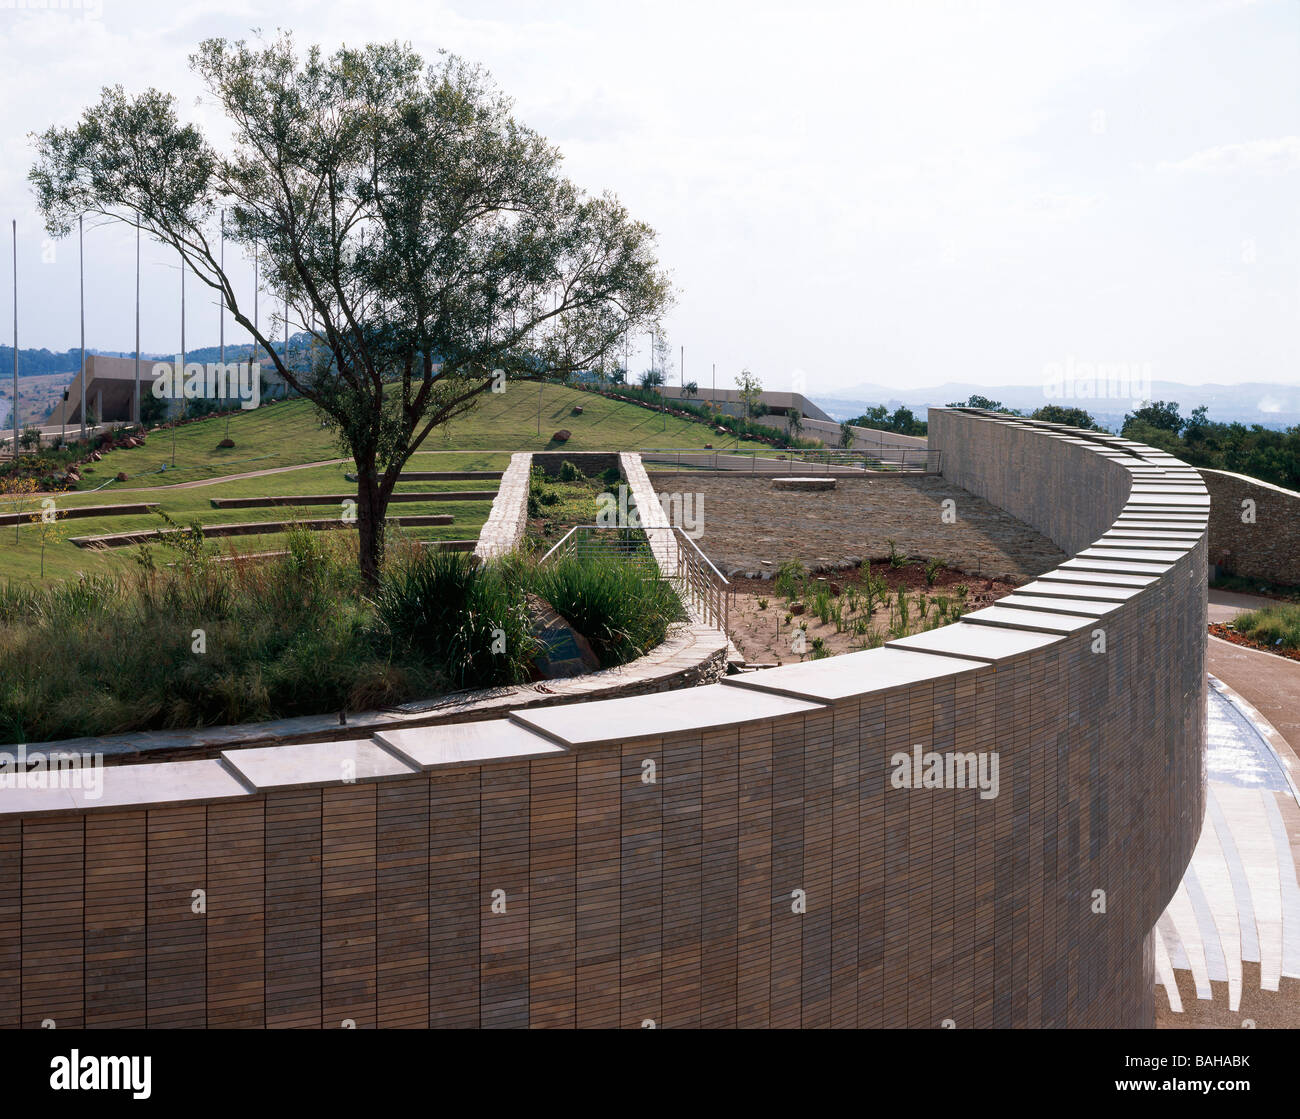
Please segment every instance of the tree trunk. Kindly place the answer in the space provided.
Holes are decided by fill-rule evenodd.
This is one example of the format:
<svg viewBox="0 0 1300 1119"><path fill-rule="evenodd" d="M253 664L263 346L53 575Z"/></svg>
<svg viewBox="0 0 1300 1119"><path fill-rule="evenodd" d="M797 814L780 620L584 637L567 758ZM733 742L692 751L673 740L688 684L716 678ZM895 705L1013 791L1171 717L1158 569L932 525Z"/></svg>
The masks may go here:
<svg viewBox="0 0 1300 1119"><path fill-rule="evenodd" d="M364 466L358 462L357 518L359 567L364 580L369 586L376 586L379 581L384 549L384 531L388 496L380 484L374 464L372 462Z"/></svg>

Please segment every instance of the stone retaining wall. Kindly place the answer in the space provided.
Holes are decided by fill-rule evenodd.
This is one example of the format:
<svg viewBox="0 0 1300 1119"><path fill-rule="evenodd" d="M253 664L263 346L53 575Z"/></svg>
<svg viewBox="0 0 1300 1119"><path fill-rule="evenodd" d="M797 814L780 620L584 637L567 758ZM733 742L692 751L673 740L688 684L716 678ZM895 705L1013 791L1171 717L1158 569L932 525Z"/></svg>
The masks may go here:
<svg viewBox="0 0 1300 1119"><path fill-rule="evenodd" d="M618 468L620 463L620 455L616 452L551 451L533 453L532 464L539 468L550 478L558 477L564 462L569 461L589 477L595 477L611 467Z"/></svg>
<svg viewBox="0 0 1300 1119"><path fill-rule="evenodd" d="M510 465L503 474L488 519L481 530L474 554L481 559L493 558L513 551L523 539L527 520L527 504L532 455L525 453L516 453L511 456Z"/></svg>
<svg viewBox="0 0 1300 1119"><path fill-rule="evenodd" d="M1211 496L1209 559L1222 572L1290 586L1300 586L1300 493L1238 474L1210 469L1199 469L1200 474Z"/></svg>

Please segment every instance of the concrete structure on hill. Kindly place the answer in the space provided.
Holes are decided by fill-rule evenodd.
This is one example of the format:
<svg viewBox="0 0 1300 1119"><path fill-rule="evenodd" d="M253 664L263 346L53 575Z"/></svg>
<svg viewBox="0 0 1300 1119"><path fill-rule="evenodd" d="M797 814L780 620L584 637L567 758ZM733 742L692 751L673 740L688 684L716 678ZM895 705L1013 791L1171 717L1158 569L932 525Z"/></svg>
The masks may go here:
<svg viewBox="0 0 1300 1119"><path fill-rule="evenodd" d="M135 411L135 390L136 364L134 358L121 358L102 355L87 355L85 371L85 398L88 413L103 423L136 423L139 418ZM82 375L79 371L69 383L64 401L54 407L42 426L46 428L81 425ZM263 363L259 365L261 380L260 398L264 400L283 397L286 391L285 382L270 365ZM143 358L140 362L141 400L150 394L159 367L164 366L169 372L174 366L174 361L159 361ZM231 407L238 406L238 396L228 394L217 396L223 404ZM216 363L187 363L211 372L217 368ZM168 400L168 415L179 409L180 401ZM244 370L247 363L240 363L238 369Z"/></svg>
<svg viewBox="0 0 1300 1119"><path fill-rule="evenodd" d="M717 403L724 413L736 416L743 415L744 406L738 390L721 388L716 390L703 385L694 396L686 396L681 386L661 386L659 390L662 395L671 400L683 400L689 403ZM802 393L763 390L758 399L771 412L784 412L791 408L798 408L803 417L830 422L832 418Z"/></svg>

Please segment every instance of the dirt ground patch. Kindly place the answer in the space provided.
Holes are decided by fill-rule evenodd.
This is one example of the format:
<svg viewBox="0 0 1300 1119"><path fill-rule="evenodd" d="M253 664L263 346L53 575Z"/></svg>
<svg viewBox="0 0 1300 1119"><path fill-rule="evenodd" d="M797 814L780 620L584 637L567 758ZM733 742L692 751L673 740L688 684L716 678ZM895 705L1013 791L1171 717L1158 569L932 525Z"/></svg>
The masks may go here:
<svg viewBox="0 0 1300 1119"><path fill-rule="evenodd" d="M1292 660L1300 661L1300 649L1275 646L1258 641L1244 634L1239 633L1228 625L1223 623L1209 624L1208 630L1211 635L1236 645L1256 650Z"/></svg>
<svg viewBox="0 0 1300 1119"><path fill-rule="evenodd" d="M963 614L983 607L1015 589L1014 582L977 578L947 567L927 574L924 564L911 563L898 567L884 560L820 576L809 572L792 595L787 583L778 592L776 576L771 580L740 578L733 580L735 595L730 609L729 634L749 664L779 665L877 647L890 639L948 624Z"/></svg>
<svg viewBox="0 0 1300 1119"><path fill-rule="evenodd" d="M906 475L840 479L834 492L793 492L773 490L771 477L696 473L686 474L654 474L651 479L660 495L678 493L677 505L689 508L697 523L696 543L727 576L761 576L788 560L798 560L810 569L835 570L887 556L892 539L898 551L913 557L941 559L970 575L1022 583L1060 564L1067 556L1046 537L989 503L934 476Z"/></svg>

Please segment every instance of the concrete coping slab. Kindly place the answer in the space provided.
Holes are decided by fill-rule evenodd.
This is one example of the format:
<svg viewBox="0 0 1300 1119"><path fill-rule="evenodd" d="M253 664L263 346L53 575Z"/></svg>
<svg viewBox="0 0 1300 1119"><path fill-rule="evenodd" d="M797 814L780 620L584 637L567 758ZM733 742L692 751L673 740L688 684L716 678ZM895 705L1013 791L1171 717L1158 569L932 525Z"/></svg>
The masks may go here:
<svg viewBox="0 0 1300 1119"><path fill-rule="evenodd" d="M1165 549L1139 548L1112 542L1098 543L1077 553L1077 558L1120 559L1156 563L1172 563L1182 557L1190 548Z"/></svg>
<svg viewBox="0 0 1300 1119"><path fill-rule="evenodd" d="M1030 595L1014 593L999 600L997 605L1050 614L1080 615L1089 618L1097 618L1109 613L1118 607L1121 603L1093 598L1073 598L1060 596Z"/></svg>
<svg viewBox="0 0 1300 1119"><path fill-rule="evenodd" d="M1202 533L1208 525L1208 513L1170 513L1153 511L1141 513L1134 512L1121 514L1112 525L1112 529L1132 529L1151 528L1165 531Z"/></svg>
<svg viewBox="0 0 1300 1119"><path fill-rule="evenodd" d="M1146 574L1158 576L1166 572L1172 567L1173 563L1126 561L1088 556L1082 556L1062 563L1058 570L1070 575L1077 571L1089 571L1103 573Z"/></svg>
<svg viewBox="0 0 1300 1119"><path fill-rule="evenodd" d="M1092 618L1064 613L1019 609L1002 605L1005 600L999 600L998 604L963 615L961 622L967 624L1053 634L1070 634L1091 624Z"/></svg>
<svg viewBox="0 0 1300 1119"><path fill-rule="evenodd" d="M1088 568L1065 570L1059 568L1038 577L1038 582L1050 583L1054 582L1091 585L1116 588L1130 588L1139 590L1158 581L1158 577L1107 569L1103 571ZM1027 588L1018 588L1021 592Z"/></svg>
<svg viewBox="0 0 1300 1119"><path fill-rule="evenodd" d="M721 683L725 686L829 702L876 694L896 688L960 673L982 671L981 665L975 661L883 647L838 656L818 661L809 661L725 678Z"/></svg>
<svg viewBox="0 0 1300 1119"><path fill-rule="evenodd" d="M1199 531L1150 526L1145 528L1125 526L1108 530L1098 540L1098 544L1103 541L1112 542L1117 545L1121 542L1130 542L1139 546L1145 541L1157 547L1186 543L1190 548L1202 538L1203 533Z"/></svg>
<svg viewBox="0 0 1300 1119"><path fill-rule="evenodd" d="M412 766L424 770L448 766L541 757L567 753L564 747L507 718L502 718L429 727L384 730L375 734L374 739Z"/></svg>
<svg viewBox="0 0 1300 1119"><path fill-rule="evenodd" d="M713 729L823 710L825 705L756 691L713 684L679 691L514 712L511 720L568 747L603 745Z"/></svg>
<svg viewBox="0 0 1300 1119"><path fill-rule="evenodd" d="M1065 636L982 625L968 625L964 617L958 622L938 629L887 642L886 648L911 650L964 658L992 664L1049 646L1063 640Z"/></svg>
<svg viewBox="0 0 1300 1119"><path fill-rule="evenodd" d="M1208 493L1177 489L1173 487L1162 487L1157 490L1132 490L1123 511L1128 511L1129 507L1144 509L1155 507L1169 508L1173 511L1183 511L1202 507L1209 508L1210 500Z"/></svg>
<svg viewBox="0 0 1300 1119"><path fill-rule="evenodd" d="M1019 588L1014 592L1016 596L1039 596L1050 599L1057 598L1103 602L1109 602L1117 605L1141 593L1142 587L1123 587L1097 583L1075 582L1055 582L1043 579L1038 579Z"/></svg>
<svg viewBox="0 0 1300 1119"><path fill-rule="evenodd" d="M55 811L83 811L89 809L148 807L153 808L234 800L253 795L253 790L225 765L215 759L118 766L89 767L72 776L76 783L70 787L34 788L30 787L0 788L0 815L15 813L41 813ZM36 775L28 774L23 780L30 783ZM48 780L56 775L45 774Z"/></svg>
<svg viewBox="0 0 1300 1119"><path fill-rule="evenodd" d="M370 739L358 739L333 742L297 744L223 751L221 757L259 792L330 785L359 783L414 774L417 769Z"/></svg>

